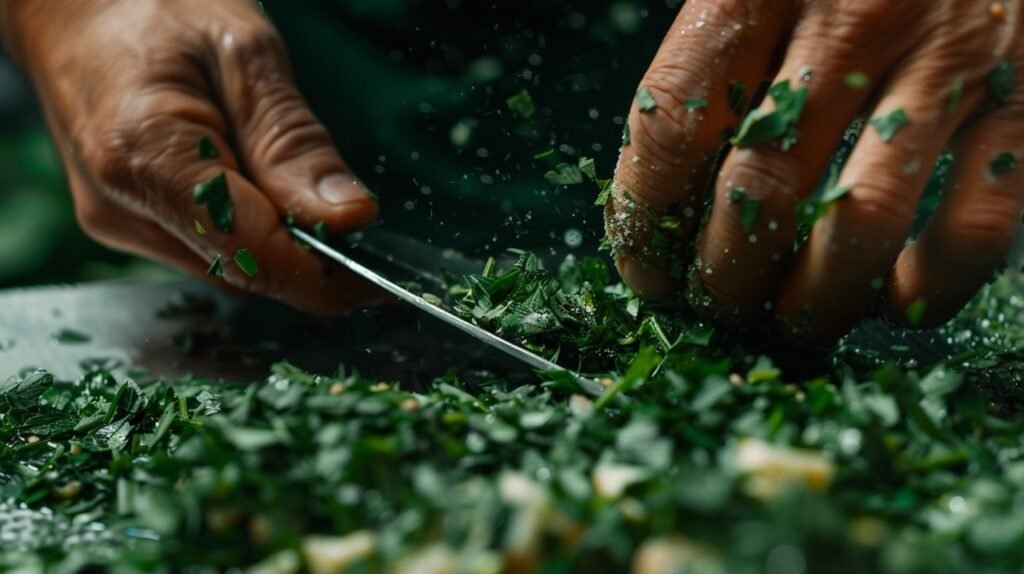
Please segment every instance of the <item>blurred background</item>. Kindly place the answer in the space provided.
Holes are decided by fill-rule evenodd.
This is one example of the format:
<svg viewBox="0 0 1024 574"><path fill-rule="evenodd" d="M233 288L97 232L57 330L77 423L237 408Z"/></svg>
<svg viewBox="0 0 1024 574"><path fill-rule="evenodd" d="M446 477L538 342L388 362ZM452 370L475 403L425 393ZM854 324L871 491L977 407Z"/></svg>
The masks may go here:
<svg viewBox="0 0 1024 574"><path fill-rule="evenodd" d="M175 273L157 264L108 250L85 236L77 225L61 166L28 82L0 50L0 288L118 278L144 279L174 277Z"/></svg>

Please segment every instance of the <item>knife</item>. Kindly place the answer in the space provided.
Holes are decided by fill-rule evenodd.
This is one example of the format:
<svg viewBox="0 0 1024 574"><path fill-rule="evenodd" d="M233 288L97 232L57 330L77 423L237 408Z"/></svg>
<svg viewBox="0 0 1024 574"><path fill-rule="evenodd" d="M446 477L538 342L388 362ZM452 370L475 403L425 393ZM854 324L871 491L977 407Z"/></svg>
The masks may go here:
<svg viewBox="0 0 1024 574"><path fill-rule="evenodd" d="M337 245L331 245L300 229L291 228L293 235L319 253L423 312L454 327L480 341L497 349L539 371L551 371L568 372L582 382L591 382L555 363L496 335L428 301L422 296L402 287L401 283L410 282L417 283L435 291L443 301L448 290L444 280L445 275L461 276L479 273L484 267L483 263L470 259L457 251L428 244L417 239L378 228L365 230L349 236Z"/></svg>

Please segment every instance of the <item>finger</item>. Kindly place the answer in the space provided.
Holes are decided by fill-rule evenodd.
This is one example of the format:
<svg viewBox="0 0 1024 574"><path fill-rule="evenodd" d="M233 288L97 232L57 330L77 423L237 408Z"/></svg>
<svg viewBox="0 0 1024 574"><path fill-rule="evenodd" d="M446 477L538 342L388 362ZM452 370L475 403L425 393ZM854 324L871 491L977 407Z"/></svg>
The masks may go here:
<svg viewBox="0 0 1024 574"><path fill-rule="evenodd" d="M698 259L701 263L692 294L703 303L694 308L736 326L755 325L771 311L797 235L797 204L812 194L820 183L844 134L870 98L874 85L917 39L909 34L894 34L907 26L912 10L889 8L889 16L873 27L841 10L833 10L828 3L809 4L800 20L771 93L777 95L765 101L755 115L799 120L784 135L757 137L756 129L738 134L735 149L729 154L717 179L714 204L708 225L702 235Z"/></svg>
<svg viewBox="0 0 1024 574"><path fill-rule="evenodd" d="M1004 108L976 123L960 136L955 149L956 164L947 193L934 216L916 242L904 250L897 262L887 288L885 315L894 324L915 327L935 327L952 318L1005 263L1019 232L1024 204L1024 172L1016 166L1024 157L1024 92L1018 91Z"/></svg>
<svg viewBox="0 0 1024 574"><path fill-rule="evenodd" d="M233 127L239 158L245 173L281 212L291 214L299 224L308 227L324 222L329 230L340 233L353 230L371 223L377 217L378 207L374 197L344 163L336 150L326 129L316 118L294 85L284 46L277 34L264 18L247 7L239 15L237 30L217 36L216 69L219 78L214 83L220 94L223 107Z"/></svg>
<svg viewBox="0 0 1024 574"><path fill-rule="evenodd" d="M679 257L700 222L705 189L728 129L736 127L752 95L769 72L776 47L781 40L796 3L737 0L718 1L698 0L685 4L640 84L640 96L633 103L626 128L628 142L623 146L616 171L614 194L606 209L606 228L623 278L643 296L660 297L670 293L681 278ZM667 215L679 218L679 228L670 233L669 245L657 245L652 220Z"/></svg>
<svg viewBox="0 0 1024 574"><path fill-rule="evenodd" d="M777 303L778 313L786 336L798 341L835 340L850 331L876 302L887 277L909 233L920 197L938 157L968 110L975 107L975 102L964 102L961 111L951 114L946 112L944 99L935 97L948 89L947 83L927 68L917 68L900 72L889 94L882 98L871 117L886 122L867 128L855 148L839 180L839 185L850 190L815 227L796 259L785 281ZM901 111L907 123L897 122Z"/></svg>

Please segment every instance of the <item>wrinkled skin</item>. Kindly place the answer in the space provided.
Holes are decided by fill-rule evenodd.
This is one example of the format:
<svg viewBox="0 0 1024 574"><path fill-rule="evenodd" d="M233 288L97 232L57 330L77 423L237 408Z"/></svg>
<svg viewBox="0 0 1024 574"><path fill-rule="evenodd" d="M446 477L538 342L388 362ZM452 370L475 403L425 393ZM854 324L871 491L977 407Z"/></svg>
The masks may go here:
<svg viewBox="0 0 1024 574"><path fill-rule="evenodd" d="M897 324L909 323L908 308L925 309L919 326L937 326L955 314L1004 263L1021 225L1024 190L1023 170L997 175L989 165L1004 151L1024 160L1024 42L1020 42L1024 9L1018 0L994 3L973 0L691 0L685 4L640 85L649 89L659 107L643 112L635 101L629 117L631 142L623 147L606 219L623 279L646 297L659 298L686 291L696 310L739 328L771 325L785 337L802 343L828 341L841 337L867 315L877 312ZM719 169L714 158L722 147L722 132L739 126L741 118L729 110L727 89L731 80L752 87L784 80L809 88L809 99L797 126L798 142L786 152L775 142L730 150ZM796 203L814 192L845 129L859 116L875 119L903 107L911 120L887 144L872 127L864 131L837 183L852 190L826 213L795 257L790 255L797 230ZM947 145L955 154L955 166L940 208L914 243L906 244L915 211L935 161ZM680 216L682 253L651 252L648 207L660 215ZM1018 87L1002 105L997 105L986 83L990 72L1003 59L1016 62ZM763 201L760 213L751 231L744 231L739 208L728 200L732 187L746 188L748 197ZM714 197L707 223L697 240L704 191L712 181ZM668 262L677 256L699 262L693 273L672 272ZM865 73L871 83L862 89L849 86L845 80L853 72ZM707 99L708 107L688 112L680 104L692 98ZM964 88L958 106L948 105L958 79ZM768 111L775 106L767 100L753 103Z"/></svg>
<svg viewBox="0 0 1024 574"><path fill-rule="evenodd" d="M221 254L227 275L216 283L278 299L311 311L327 313L341 310L374 295L366 285L341 271L325 272L324 263L291 239L281 220L286 212L307 229L322 221L332 233L350 232L375 220L378 205L338 156L325 129L316 119L293 84L283 43L254 2L243 0L14 0L1 3L6 42L35 84L69 177L79 222L89 235L111 247L156 259L206 279L208 265ZM223 233L214 228L206 208L193 203L193 186L225 171L236 211L234 233ZM250 249L262 269L252 278L231 262L238 249ZM200 159L196 146L202 136L210 137L220 152L220 159ZM207 230L203 236L196 231L196 220Z"/></svg>

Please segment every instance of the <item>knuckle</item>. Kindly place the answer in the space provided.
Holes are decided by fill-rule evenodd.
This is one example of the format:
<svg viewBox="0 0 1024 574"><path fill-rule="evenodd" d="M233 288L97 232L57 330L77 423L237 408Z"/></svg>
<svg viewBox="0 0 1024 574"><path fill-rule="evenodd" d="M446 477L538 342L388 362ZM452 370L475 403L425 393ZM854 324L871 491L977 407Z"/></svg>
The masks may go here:
<svg viewBox="0 0 1024 574"><path fill-rule="evenodd" d="M289 86L269 89L257 105L255 119L260 134L254 141L253 153L270 165L278 165L314 151L332 146L330 135L305 104L299 95Z"/></svg>
<svg viewBox="0 0 1024 574"><path fill-rule="evenodd" d="M1019 203L1015 198L1000 196L993 196L981 201L976 201L951 214L951 227L955 235L958 251L981 254L1002 254L1010 250L1015 242L1020 228L1020 215L1021 209Z"/></svg>
<svg viewBox="0 0 1024 574"><path fill-rule="evenodd" d="M284 47L283 42L275 29L264 21L258 21L241 25L229 33L231 41L224 44L225 51L231 58L241 62L245 62L268 57L276 57L284 54Z"/></svg>
<svg viewBox="0 0 1024 574"><path fill-rule="evenodd" d="M762 208L766 213L779 214L791 211L797 199L797 190L803 187L803 174L797 157L782 151L765 148L765 149L738 150L734 158L724 170L720 179L727 194L732 188L744 188L751 197L762 201Z"/></svg>
<svg viewBox="0 0 1024 574"><path fill-rule="evenodd" d="M891 241L893 236L905 236L911 224L916 207L913 195L902 191L908 189L907 185L892 177L879 176L871 180L863 182L853 188L850 200L842 203L838 212L843 216L840 221L849 223L859 229L871 230L871 235L883 241Z"/></svg>

